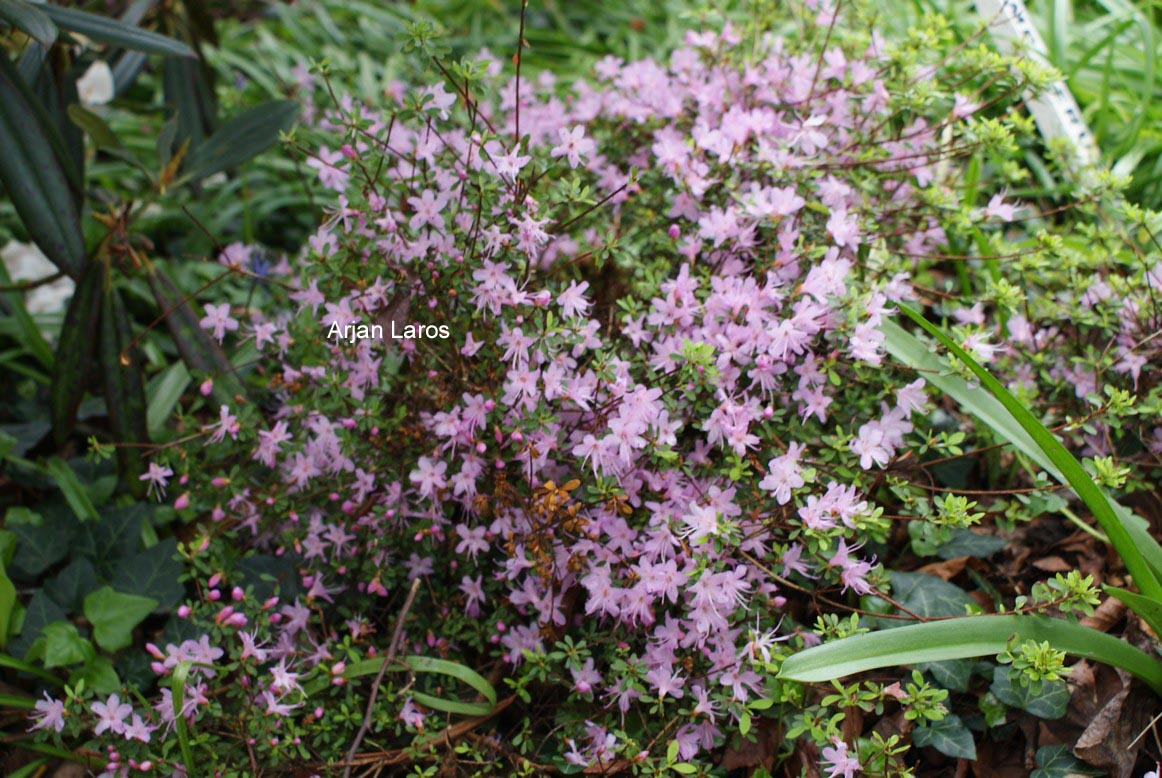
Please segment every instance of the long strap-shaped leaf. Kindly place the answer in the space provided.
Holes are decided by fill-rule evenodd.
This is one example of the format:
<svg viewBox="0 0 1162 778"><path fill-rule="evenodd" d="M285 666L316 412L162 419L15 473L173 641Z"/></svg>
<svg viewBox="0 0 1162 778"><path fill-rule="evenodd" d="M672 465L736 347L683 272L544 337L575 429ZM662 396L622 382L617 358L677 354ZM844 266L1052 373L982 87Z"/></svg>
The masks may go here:
<svg viewBox="0 0 1162 778"><path fill-rule="evenodd" d="M824 644L790 656L782 664L778 677L801 682L822 682L864 671L892 666L993 655L1005 652L1009 639L1014 635L1020 640L1048 641L1055 649L1124 669L1148 684L1155 691L1162 695L1162 665L1146 653L1110 635L1071 622L1033 615L1003 615L999 616L977 616L934 621L860 635Z"/></svg>
<svg viewBox="0 0 1162 778"><path fill-rule="evenodd" d="M6 55L0 55L0 180L22 222L35 242L54 264L74 279L80 278L85 256L84 242L72 185L80 182L70 181L68 170L62 161L66 156L59 134Z"/></svg>
<svg viewBox="0 0 1162 778"><path fill-rule="evenodd" d="M140 497L144 484L139 480L144 470L140 445L148 442L144 384L136 348L132 346L133 338L127 310L117 289L111 287L105 291L101 312L99 352L110 426L118 444L117 456L120 471L125 486Z"/></svg>
<svg viewBox="0 0 1162 778"><path fill-rule="evenodd" d="M69 303L61 329L52 366L52 378L49 395L54 436L58 445L63 445L73 428L77 410L88 386L89 370L97 339L101 297L106 286L107 262L89 262Z"/></svg>
<svg viewBox="0 0 1162 778"><path fill-rule="evenodd" d="M1162 584L1129 532L1103 492L1083 468L1074 455L991 374L942 331L917 312L902 304L901 310L948 349L965 365L1002 405L1055 467L1063 482L1071 486L1093 514L1125 563L1138 589L1145 595L1155 600L1162 600ZM1155 548L1159 545L1151 539Z"/></svg>

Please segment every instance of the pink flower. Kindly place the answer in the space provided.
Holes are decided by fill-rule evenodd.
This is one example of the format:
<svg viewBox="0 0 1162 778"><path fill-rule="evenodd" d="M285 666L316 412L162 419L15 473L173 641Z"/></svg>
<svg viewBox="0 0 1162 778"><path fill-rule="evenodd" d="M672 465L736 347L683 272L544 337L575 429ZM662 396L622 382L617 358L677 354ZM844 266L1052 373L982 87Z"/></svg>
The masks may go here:
<svg viewBox="0 0 1162 778"><path fill-rule="evenodd" d="M125 730L124 720L132 713L132 706L121 702L118 694L111 694L105 703L96 702L91 705L90 710L98 716L98 722L93 731L94 735L100 735L108 729L118 734L123 734Z"/></svg>
<svg viewBox="0 0 1162 778"><path fill-rule="evenodd" d="M561 128L557 131L562 142L557 146L553 147L550 153L552 158L565 156L571 168L576 168L580 163L582 157L589 157L596 149L596 143L591 139L585 138L585 126L577 125L571 130Z"/></svg>
<svg viewBox="0 0 1162 778"><path fill-rule="evenodd" d="M58 733L62 731L65 724L64 720L65 710L64 702L50 697L47 692L43 692L44 699L36 701L31 718L36 719L35 723L30 727L29 731L40 729L51 729Z"/></svg>
<svg viewBox="0 0 1162 778"><path fill-rule="evenodd" d="M225 335L226 331L233 331L239 328L239 322L230 316L230 306L228 302L217 305L206 305L204 309L207 315L198 322L203 329L212 330L215 339L221 342Z"/></svg>
<svg viewBox="0 0 1162 778"><path fill-rule="evenodd" d="M822 748L822 759L830 765L827 769L829 778L853 778L861 768L858 758L848 755L847 744L838 738L832 738L833 747Z"/></svg>
<svg viewBox="0 0 1162 778"><path fill-rule="evenodd" d="M150 462L148 472L139 477L139 480L150 482L147 491L147 495L154 493L160 501L164 493L169 478L175 474L170 468L161 466L154 462Z"/></svg>
<svg viewBox="0 0 1162 778"><path fill-rule="evenodd" d="M1015 217L1016 205L1004 203L1004 194L996 194L990 200L985 209L985 215L994 218L998 218L1006 222L1011 222Z"/></svg>
<svg viewBox="0 0 1162 778"><path fill-rule="evenodd" d="M783 505L790 501L792 490L801 487L805 484L799 464L799 457L805 448L803 444L792 442L788 447L788 451L783 455L770 460L768 464L769 474L758 484L760 488L773 493L778 504Z"/></svg>
<svg viewBox="0 0 1162 778"><path fill-rule="evenodd" d="M557 303L562 307L562 318L570 319L577 315L585 316L591 304L585 297L584 293L589 287L589 282L572 282L567 289L557 297Z"/></svg>

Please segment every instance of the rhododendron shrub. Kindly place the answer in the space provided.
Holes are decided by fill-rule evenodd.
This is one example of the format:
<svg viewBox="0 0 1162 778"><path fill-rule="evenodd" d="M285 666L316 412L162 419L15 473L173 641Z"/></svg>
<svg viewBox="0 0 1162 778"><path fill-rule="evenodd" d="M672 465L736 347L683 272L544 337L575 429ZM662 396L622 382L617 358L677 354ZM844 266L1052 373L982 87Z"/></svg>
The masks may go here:
<svg viewBox="0 0 1162 778"><path fill-rule="evenodd" d="M1065 251L1049 219L1040 235L1014 229L1020 203L1000 186L1021 179L1013 163L1026 122L1015 112L1029 74L975 47L948 57L938 22L894 44L820 4L793 36L746 28L694 33L666 62L602 60L592 80L563 85L548 75L518 80L491 58L440 70L440 81L364 105L318 81L298 143L332 202L324 222L281 279L292 288L286 308L260 311L208 303L201 325L224 343L252 343L275 399L266 409L241 403L214 408L197 442L150 469L154 491L182 472L181 511L204 518L184 548L199 594L154 652L152 671L163 688L155 712L114 699L39 706L38 729L123 735L116 752L172 769L182 759L174 738L174 670L186 667L181 714L200 765L321 765L341 760L364 715L368 688L345 671L359 660L383 656L397 618L403 618L403 654L447 658L486 675L501 699L492 745L477 745L501 773L546 763L568 771L609 764L644 771L733 759L759 719L801 738L769 755L841 773L906 771L901 735L851 743L842 712L856 706L773 678L786 652L857 627L814 614L852 603L890 613L891 584L884 563L897 518L938 516L924 542L981 520L970 504L932 503L918 460L959 457L968 434L985 446L989 435L936 409L927 382L888 357L880 325L902 301L938 301L967 345L1035 397L1074 382L1082 399L1089 365L1037 363L1056 340L1120 327L1107 368L1136 382L1152 377L1134 339L1145 324L1149 265L1119 275L1120 249L1084 295L1077 322L1043 325L1068 299L1049 253ZM447 680L401 672L392 667L371 718L374 742L401 763L446 745L425 736L457 720L431 701L460 694ZM920 685L867 684L860 706L902 706L924 721L942 718L941 694ZM1115 433L1092 416L1085 445L1108 453ZM958 304L945 289L986 298L989 309ZM1023 277L1010 282L993 255L1009 255ZM971 156L978 177L966 195L961 160ZM970 247L990 275L963 273ZM414 607L400 613L410 582L422 580ZM1111 196L1096 185L1082 197L1095 207ZM1118 296L1128 307L1116 315L1105 305Z"/></svg>

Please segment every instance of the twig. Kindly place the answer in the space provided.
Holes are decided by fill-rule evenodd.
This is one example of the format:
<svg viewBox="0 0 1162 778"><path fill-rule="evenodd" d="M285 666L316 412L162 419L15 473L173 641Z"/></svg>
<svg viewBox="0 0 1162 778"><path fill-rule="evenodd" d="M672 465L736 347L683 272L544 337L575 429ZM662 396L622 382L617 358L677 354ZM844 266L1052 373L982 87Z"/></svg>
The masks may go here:
<svg viewBox="0 0 1162 778"><path fill-rule="evenodd" d="M404 623L418 591L421 579L417 576L414 580L399 614L386 656L375 678L368 701L362 724L347 754L343 778L350 778L355 756L362 741L369 730L379 687L387 668L394 660L402 639Z"/></svg>

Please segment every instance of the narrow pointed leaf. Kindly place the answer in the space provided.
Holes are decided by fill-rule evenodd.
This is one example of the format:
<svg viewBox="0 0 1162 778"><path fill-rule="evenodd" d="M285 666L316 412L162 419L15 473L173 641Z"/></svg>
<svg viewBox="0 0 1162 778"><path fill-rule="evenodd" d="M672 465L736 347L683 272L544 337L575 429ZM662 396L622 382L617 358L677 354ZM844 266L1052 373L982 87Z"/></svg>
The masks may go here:
<svg viewBox="0 0 1162 778"><path fill-rule="evenodd" d="M16 591L15 586L7 574L4 562L0 558L0 648L5 647L7 644L12 615L16 604Z"/></svg>
<svg viewBox="0 0 1162 778"><path fill-rule="evenodd" d="M1152 567L1144 560L1143 551L1157 558L1162 558L1162 547L1154 540L1144 549L1139 549L1106 495L1083 468L1074 455L993 376L941 330L915 311L904 305L900 305L902 311L949 350L967 367L1002 406L1041 452L1034 460L1040 462L1046 459L1055 467L1050 472L1060 480L1072 487L1096 518L1133 577L1135 584L1143 594L1157 600L1162 600L1162 586Z"/></svg>
<svg viewBox="0 0 1162 778"><path fill-rule="evenodd" d="M1149 625L1156 635L1162 635L1162 603L1134 592L1105 585L1103 591L1124 603L1136 614Z"/></svg>
<svg viewBox="0 0 1162 778"><path fill-rule="evenodd" d="M91 520L95 521L100 518L98 512L84 487L71 467L61 457L51 457L43 467L44 473L53 478L75 515L82 521Z"/></svg>
<svg viewBox="0 0 1162 778"><path fill-rule="evenodd" d="M277 141L281 132L288 130L299 116L299 105L288 99L267 102L243 111L226 122L187 158L186 167L192 177L201 178L233 168L273 146Z"/></svg>
<svg viewBox="0 0 1162 778"><path fill-rule="evenodd" d="M101 295L105 282L107 266L104 262L90 262L86 268L68 305L58 340L50 387L50 408L54 437L58 445L62 445L72 430L78 408L87 388L90 364L95 347Z"/></svg>
<svg viewBox="0 0 1162 778"><path fill-rule="evenodd" d="M58 133L7 56L0 56L0 150L0 182L29 234L49 259L75 280L80 277L85 255L84 243L73 189L63 160L66 156Z"/></svg>
<svg viewBox="0 0 1162 778"><path fill-rule="evenodd" d="M37 6L24 0L0 0L0 19L25 33L46 47L51 46L58 36L58 30L49 17L39 10Z"/></svg>
<svg viewBox="0 0 1162 778"><path fill-rule="evenodd" d="M145 484L139 478L144 472L140 445L148 442L144 385L137 349L134 345L128 314L117 289L109 289L104 296L101 317L99 349L99 360L104 381L106 403L111 429L117 444L117 455L120 472L126 487L142 496Z"/></svg>
<svg viewBox="0 0 1162 778"><path fill-rule="evenodd" d="M780 669L779 678L809 683L822 682L869 670L892 666L994 655L1005 651L1010 637L1015 635L1020 640L1048 641L1052 647L1067 653L1122 668L1140 679L1162 695L1162 664L1138 649L1114 637L1067 621L1032 615L1002 615L966 617L921 623L895 629L858 635L805 650L787 658Z"/></svg>
<svg viewBox="0 0 1162 778"><path fill-rule="evenodd" d="M80 33L95 41L117 47L155 54L195 59L196 54L189 46L175 39L133 26L116 19L70 8L44 4L38 6L58 27Z"/></svg>
<svg viewBox="0 0 1162 778"><path fill-rule="evenodd" d="M0 301L3 301L6 313L11 316L19 334L20 342L44 368L51 368L53 364L53 351L37 324L27 310L22 293L18 291L0 292ZM5 266L0 262L0 285L11 286L13 282Z"/></svg>

